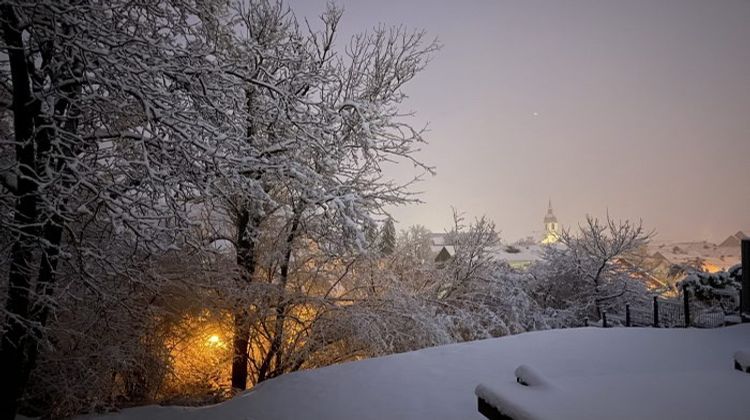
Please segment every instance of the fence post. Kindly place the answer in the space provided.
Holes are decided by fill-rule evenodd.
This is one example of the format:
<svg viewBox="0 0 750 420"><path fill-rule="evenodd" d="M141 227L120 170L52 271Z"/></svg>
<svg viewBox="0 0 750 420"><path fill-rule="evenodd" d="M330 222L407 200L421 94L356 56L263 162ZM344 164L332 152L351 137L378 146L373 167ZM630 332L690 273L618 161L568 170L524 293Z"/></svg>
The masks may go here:
<svg viewBox="0 0 750 420"><path fill-rule="evenodd" d="M743 239L741 243L741 250L742 276L741 299L740 315L743 322L750 322L750 239Z"/></svg>
<svg viewBox="0 0 750 420"><path fill-rule="evenodd" d="M630 327L631 325L631 324L630 305L628 304L625 305L626 316L625 321L626 327Z"/></svg>
<svg viewBox="0 0 750 420"><path fill-rule="evenodd" d="M688 288L685 284L683 287L683 294L684 314L684 318L685 326L686 328L690 326L690 315L689 294L689 290Z"/></svg>
<svg viewBox="0 0 750 420"><path fill-rule="evenodd" d="M607 328L608 327L607 320L607 313L608 312L604 311L602 313L602 322L603 328Z"/></svg>
<svg viewBox="0 0 750 420"><path fill-rule="evenodd" d="M659 318L658 301L658 297L654 295L653 300L653 327L659 328Z"/></svg>

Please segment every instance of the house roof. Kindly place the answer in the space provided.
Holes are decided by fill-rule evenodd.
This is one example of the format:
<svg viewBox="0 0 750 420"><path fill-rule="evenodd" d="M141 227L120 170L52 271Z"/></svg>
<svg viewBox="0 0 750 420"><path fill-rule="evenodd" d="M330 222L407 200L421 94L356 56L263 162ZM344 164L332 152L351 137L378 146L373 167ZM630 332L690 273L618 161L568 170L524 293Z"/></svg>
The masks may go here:
<svg viewBox="0 0 750 420"><path fill-rule="evenodd" d="M455 247L452 245L433 245L432 244L431 249L432 252L437 254L441 252L442 250L446 250L449 254L451 256L455 255Z"/></svg>
<svg viewBox="0 0 750 420"><path fill-rule="evenodd" d="M526 246L514 245L512 246L519 251L517 252L508 252L509 246L502 245L492 249L493 254L497 259L509 262L520 261L534 261L539 259L542 257L543 253L541 246L537 245Z"/></svg>
<svg viewBox="0 0 750 420"><path fill-rule="evenodd" d="M445 262L451 259L452 257L445 248L442 248L440 252L438 253L434 259L434 261L440 263Z"/></svg>
<svg viewBox="0 0 750 420"><path fill-rule="evenodd" d="M433 246L440 246L445 245L446 241L446 234L444 233L431 233L430 236L431 242Z"/></svg>
<svg viewBox="0 0 750 420"><path fill-rule="evenodd" d="M724 240L718 247L740 247L742 239L750 239L750 237L743 232L739 231L733 235L731 235Z"/></svg>

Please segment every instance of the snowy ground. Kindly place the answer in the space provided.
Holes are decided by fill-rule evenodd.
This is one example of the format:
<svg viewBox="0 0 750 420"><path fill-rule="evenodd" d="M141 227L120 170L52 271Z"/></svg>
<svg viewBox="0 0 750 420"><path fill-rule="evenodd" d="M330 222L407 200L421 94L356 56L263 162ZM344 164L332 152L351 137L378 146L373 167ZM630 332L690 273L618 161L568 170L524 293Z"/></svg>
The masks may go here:
<svg viewBox="0 0 750 420"><path fill-rule="evenodd" d="M750 349L750 324L710 330L692 329L589 328L535 332L496 339L451 345L291 374L265 382L248 393L219 405L201 408L141 407L106 416L105 420L132 419L232 419L263 420L286 419L451 419L481 419L474 392L477 385L501 402L511 402L518 418L560 419L631 418L731 419L748 418L747 397L750 393L750 375L733 369L733 356L736 351ZM541 376L542 384L525 387L516 383L514 372L522 363Z"/></svg>

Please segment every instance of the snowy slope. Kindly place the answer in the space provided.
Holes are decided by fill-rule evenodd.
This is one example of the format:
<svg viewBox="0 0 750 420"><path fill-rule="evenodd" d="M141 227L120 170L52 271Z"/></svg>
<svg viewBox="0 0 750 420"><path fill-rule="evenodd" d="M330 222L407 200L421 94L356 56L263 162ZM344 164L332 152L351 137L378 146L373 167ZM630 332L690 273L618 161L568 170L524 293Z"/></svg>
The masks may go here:
<svg viewBox="0 0 750 420"><path fill-rule="evenodd" d="M699 258L710 264L707 268L714 269L710 271L715 271L721 269L725 270L741 261L741 253L739 247L719 247L718 245L704 241L698 242L674 242L656 241L649 245L649 253L659 252L673 264L686 264Z"/></svg>
<svg viewBox="0 0 750 420"><path fill-rule="evenodd" d="M750 347L750 324L710 330L691 329L589 328L535 332L501 338L439 347L286 375L266 382L245 394L222 404L205 408L141 407L102 417L107 420L154 419L244 419L253 420L296 419L483 419L477 412L474 390L481 382L485 391L515 403L519 417L538 418L747 418L747 397L750 393L750 375L733 369L733 353ZM523 363L545 378L542 387L524 387L516 383L514 372Z"/></svg>

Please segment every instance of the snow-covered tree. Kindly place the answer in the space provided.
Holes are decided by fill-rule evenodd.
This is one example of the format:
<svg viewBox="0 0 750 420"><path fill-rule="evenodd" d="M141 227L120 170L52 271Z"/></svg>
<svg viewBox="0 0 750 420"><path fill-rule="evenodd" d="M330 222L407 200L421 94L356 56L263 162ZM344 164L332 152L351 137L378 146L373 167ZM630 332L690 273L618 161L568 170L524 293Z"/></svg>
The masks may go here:
<svg viewBox="0 0 750 420"><path fill-rule="evenodd" d="M267 225L281 223L286 227L278 253L281 257L274 280L283 291L288 283L288 268L296 246L311 238L318 246L343 252L361 251L366 247L364 231L373 224L372 215L382 213L383 205L405 203L413 200L405 184L398 184L382 176L381 165L387 162L408 160L429 173L429 168L414 159L413 153L422 141L421 131L409 126L408 114L399 108L405 96L403 88L424 66L437 45L426 39L424 33L380 26L367 33L355 35L342 51L334 44L342 11L331 5L321 16L322 30L300 24L291 12L280 3L259 0L232 4L230 23L218 38L232 40L216 53L221 63L245 84L241 101L247 116L245 141L232 151L241 164L229 167L222 181L216 184L219 201L215 203L232 223L232 238L241 272L239 288L258 280L258 241ZM235 317L235 355L232 386L245 389L249 358L250 318L246 303L239 299ZM280 320L270 353L275 353L283 334L283 308L280 304L276 318Z"/></svg>
<svg viewBox="0 0 750 420"><path fill-rule="evenodd" d="M436 299L445 312L455 322L453 335L458 340L469 340L517 333L546 327L544 320L539 316L540 311L527 291L528 275L514 272L503 262L496 259L494 254L500 242L493 222L484 217L479 218L469 225L464 225L464 218L454 210L454 227L447 235L454 247L455 255L440 269L441 279L436 291Z"/></svg>
<svg viewBox="0 0 750 420"><path fill-rule="evenodd" d="M455 257L444 263L436 264L429 248L429 233L417 226L407 230L400 235L394 255L378 267L376 292L345 309L356 327L352 334L353 339L375 356L447 343L506 335L546 327L541 311L527 292L528 275L515 272L494 257L494 248L499 242L492 222L485 218L481 218L467 225L460 214L454 212L454 227L448 234L455 249Z"/></svg>
<svg viewBox="0 0 750 420"><path fill-rule="evenodd" d="M560 245L547 246L543 260L533 266L531 272L534 277L534 295L540 306L551 309L561 320L559 324L564 325L570 322L580 322L582 318L591 315L601 316L601 311L613 306L621 307L629 300L646 296L646 272L639 267L639 252L648 242L652 234L644 229L641 223L634 223L630 221L616 221L608 216L604 222L588 215L584 224L580 225L577 233L573 233L570 229L564 229L560 236Z"/></svg>
<svg viewBox="0 0 750 420"><path fill-rule="evenodd" d="M394 251L396 244L396 231L393 219L389 216L384 223L382 229L380 237L381 242L380 247L381 254L386 256L391 255Z"/></svg>
<svg viewBox="0 0 750 420"><path fill-rule="evenodd" d="M429 173L431 169L413 158L423 133L409 124L410 113L402 108L405 86L422 70L438 45L422 32L381 26L353 37L341 49L334 44L342 12L332 5L321 15L321 30L300 22L281 3L270 1L220 1L88 2L50 1L1 3L2 32L0 140L1 229L8 288L4 288L0 364L3 374L0 418L12 418L42 352L43 372L53 371L55 346L72 341L87 343L86 357L105 350L107 341L121 344L136 365L160 348L150 329L172 331L166 319L181 319L177 314L163 315L164 307L182 308L168 298L191 282L214 300L206 307L233 314L233 385L244 389L249 364L258 380L299 368L319 357L317 350L340 342L331 328L331 295L348 292L340 286L350 263L368 250L364 232L374 229L374 216L383 217L383 206L411 202L410 183L397 183L382 175L381 165L404 160ZM105 363L91 366L128 383L134 401L148 393L142 365L129 369ZM232 244L236 267L222 272L234 280L202 283L212 252ZM196 260L195 275L163 276L163 260L176 253ZM85 302L118 322L96 324L83 341L86 317L73 314L74 306ZM300 310L312 310L312 319L298 323ZM261 353L253 353L252 340L264 343ZM154 338L153 352L138 345ZM111 339L123 331L132 331L119 341ZM94 394L74 391L82 400ZM304 264L315 258L316 270ZM323 277L320 269L335 266Z"/></svg>
<svg viewBox="0 0 750 420"><path fill-rule="evenodd" d="M432 251L432 243L431 232L423 226L419 225L414 225L402 231L396 240L396 248L401 259L423 263L428 263L435 258Z"/></svg>
<svg viewBox="0 0 750 420"><path fill-rule="evenodd" d="M135 262L177 246L190 224L187 203L207 187L220 167L216 162L225 158L220 146L241 132L232 120L215 118L236 110L226 107L231 89L217 90L222 81L233 80L211 58L212 51L204 38L205 22L219 3L184 1L135 3L117 0L109 2L45 1L4 1L0 6L3 54L0 63L0 82L5 98L9 98L13 122L11 132L0 140L1 155L0 180L2 185L0 227L8 243L8 287L4 291L3 329L0 344L0 368L4 373L0 395L0 418L12 418L41 348L45 346L49 323L59 302L57 293L73 281L83 282L97 291L100 280L98 273L122 274L123 281L137 280L138 270L130 270ZM103 243L114 240L135 258L112 258Z"/></svg>

